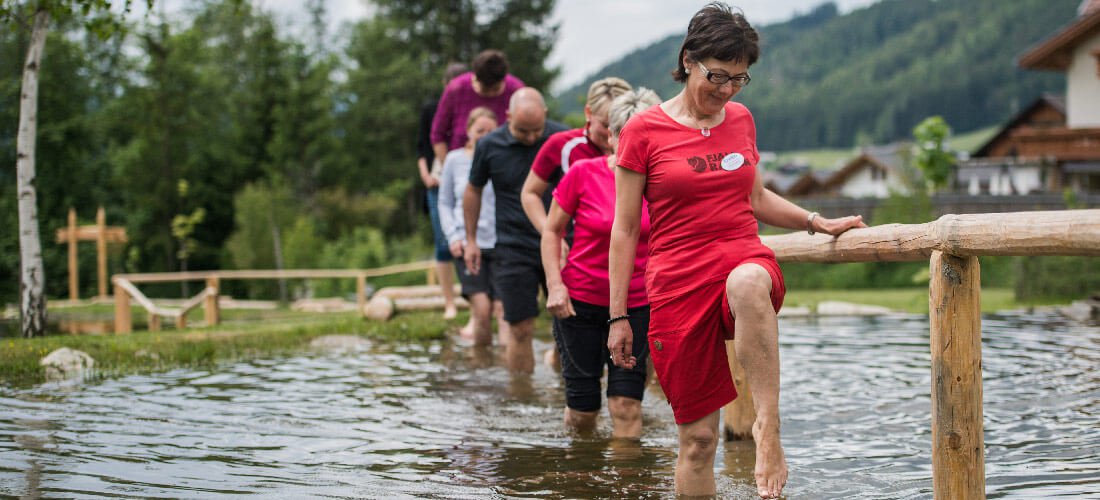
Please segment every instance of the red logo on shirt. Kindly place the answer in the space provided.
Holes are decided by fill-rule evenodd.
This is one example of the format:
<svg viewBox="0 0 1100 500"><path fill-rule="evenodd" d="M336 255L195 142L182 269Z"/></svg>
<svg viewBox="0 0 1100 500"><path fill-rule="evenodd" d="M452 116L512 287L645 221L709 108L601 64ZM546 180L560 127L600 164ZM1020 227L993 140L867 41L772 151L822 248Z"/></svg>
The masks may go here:
<svg viewBox="0 0 1100 500"><path fill-rule="evenodd" d="M708 154L704 157L694 156L687 159L687 162L692 169L697 173L702 173L708 171L714 171L721 170L721 160L729 153L711 153L713 154Z"/></svg>

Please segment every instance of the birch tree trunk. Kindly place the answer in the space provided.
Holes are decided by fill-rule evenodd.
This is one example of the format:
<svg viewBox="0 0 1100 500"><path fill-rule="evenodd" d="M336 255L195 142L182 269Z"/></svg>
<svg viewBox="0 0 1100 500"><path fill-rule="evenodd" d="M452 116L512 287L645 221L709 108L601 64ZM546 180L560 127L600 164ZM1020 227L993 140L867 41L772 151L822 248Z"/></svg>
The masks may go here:
<svg viewBox="0 0 1100 500"><path fill-rule="evenodd" d="M17 183L21 264L21 332L25 338L44 334L46 321L46 304L44 292L44 274L36 202L35 150L39 70L45 44L50 12L41 8L36 12L32 36L23 71L22 88L20 98L20 114L17 141Z"/></svg>

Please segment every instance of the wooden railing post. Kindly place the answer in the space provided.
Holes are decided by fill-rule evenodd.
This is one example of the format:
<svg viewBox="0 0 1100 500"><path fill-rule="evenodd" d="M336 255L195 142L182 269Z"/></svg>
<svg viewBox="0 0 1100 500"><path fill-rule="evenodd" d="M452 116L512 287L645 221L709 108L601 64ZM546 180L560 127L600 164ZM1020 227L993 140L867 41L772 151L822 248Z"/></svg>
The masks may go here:
<svg viewBox="0 0 1100 500"><path fill-rule="evenodd" d="M68 256L69 278L69 292L70 300L75 301L79 299L78 286L78 268L77 247L78 243L77 230L78 232L76 210L71 207L68 213Z"/></svg>
<svg viewBox="0 0 1100 500"><path fill-rule="evenodd" d="M220 279L216 276L211 276L206 279L206 285L208 289L213 289L212 293L208 294L204 300L204 320L208 327L217 325L220 320L220 314L218 302L220 293Z"/></svg>
<svg viewBox="0 0 1100 500"><path fill-rule="evenodd" d="M357 303L357 309L360 315L365 315L365 307L367 303L366 292L366 276L361 274L356 277Z"/></svg>
<svg viewBox="0 0 1100 500"><path fill-rule="evenodd" d="M127 291L116 283L114 286L115 316L115 327L114 329L116 333L132 333L132 321L130 307L130 298Z"/></svg>
<svg viewBox="0 0 1100 500"><path fill-rule="evenodd" d="M737 398L724 407L723 418L726 440L752 440L752 428L756 417L753 400L744 369L736 358L735 342L726 340L726 350L732 378L737 391Z"/></svg>
<svg viewBox="0 0 1100 500"><path fill-rule="evenodd" d="M933 481L934 497L938 499L985 499L984 441L981 366L980 271L977 257L957 257L934 250L930 260L930 319Z"/></svg>
<svg viewBox="0 0 1100 500"><path fill-rule="evenodd" d="M96 220L97 232L96 236L97 254L97 287L98 297L102 298L106 297L107 270L107 231L105 217L105 212L103 207L98 207L96 215Z"/></svg>

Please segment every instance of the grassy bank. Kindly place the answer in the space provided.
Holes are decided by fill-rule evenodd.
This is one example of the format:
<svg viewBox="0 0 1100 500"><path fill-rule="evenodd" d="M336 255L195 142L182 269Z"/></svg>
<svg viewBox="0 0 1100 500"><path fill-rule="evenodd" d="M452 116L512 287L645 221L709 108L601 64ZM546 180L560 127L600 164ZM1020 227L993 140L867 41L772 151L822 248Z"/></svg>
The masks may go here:
<svg viewBox="0 0 1100 500"><path fill-rule="evenodd" d="M17 338L0 338L0 385L21 385L42 381L43 373L38 360L59 347L67 347L88 353L96 362L96 376L110 377L122 374L156 371L177 367L214 365L217 361L267 356L299 350L315 337L332 334L358 335L379 341L412 342L443 338L449 325L438 318L438 313L404 313L385 323L364 320L354 313L311 314L269 311L262 320L253 312L228 313L227 318L249 317L261 320L229 322L216 327L154 332L144 331L118 335L53 335L29 339ZM80 314L89 312L67 310L66 314Z"/></svg>

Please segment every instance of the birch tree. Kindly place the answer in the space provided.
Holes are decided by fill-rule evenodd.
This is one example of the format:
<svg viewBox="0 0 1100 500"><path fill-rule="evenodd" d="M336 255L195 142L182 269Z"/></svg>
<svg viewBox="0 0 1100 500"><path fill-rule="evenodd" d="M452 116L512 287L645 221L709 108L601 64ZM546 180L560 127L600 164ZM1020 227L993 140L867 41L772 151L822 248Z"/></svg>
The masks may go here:
<svg viewBox="0 0 1100 500"><path fill-rule="evenodd" d="M103 37L107 37L121 26L121 18L129 11L131 0L121 0L121 11L112 11L112 0L0 0L0 22L31 30L31 39L23 67L19 122L16 145L17 151L16 160L20 256L20 297L21 331L24 338L44 334L46 323L45 284L37 210L35 156L39 75L45 49L46 36L51 19L74 16L82 20L87 28ZM154 0L146 0L147 6L151 8Z"/></svg>

